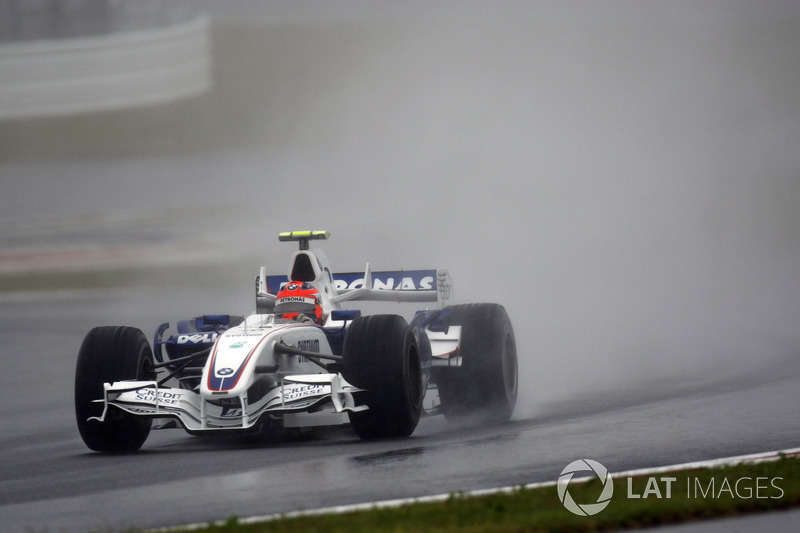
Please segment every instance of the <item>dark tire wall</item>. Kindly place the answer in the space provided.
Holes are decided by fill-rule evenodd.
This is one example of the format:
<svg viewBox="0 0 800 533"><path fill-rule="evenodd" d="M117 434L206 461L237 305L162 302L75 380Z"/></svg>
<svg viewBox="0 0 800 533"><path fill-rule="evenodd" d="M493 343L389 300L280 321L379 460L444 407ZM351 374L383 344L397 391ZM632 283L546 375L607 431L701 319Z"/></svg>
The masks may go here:
<svg viewBox="0 0 800 533"><path fill-rule="evenodd" d="M451 325L462 326L460 353L463 359L461 368L434 368L433 378L438 387L443 412L448 420L458 422L495 423L507 421L512 415L517 400L518 380L516 345L513 329L505 308L499 304L482 303L451 306L447 308L451 313Z"/></svg>
<svg viewBox="0 0 800 533"><path fill-rule="evenodd" d="M412 331L404 318L396 315L373 315L357 319L349 326L344 342L343 375L350 384L366 390L356 394L357 403L369 405L369 410L350 414L350 421L357 434L364 439L404 437L411 435L417 426L421 411L423 394L422 377L418 347Z"/></svg>
<svg viewBox="0 0 800 533"><path fill-rule="evenodd" d="M125 452L138 450L150 433L151 419L132 415L110 407L105 422L87 421L89 417L101 416L104 404L92 402L103 397L103 383L134 379L147 380L156 379L152 369L153 353L146 337L139 329L120 326L105 326L92 329L85 338L80 349L76 368L75 385L75 406L78 429L85 443L91 450L109 452Z"/></svg>

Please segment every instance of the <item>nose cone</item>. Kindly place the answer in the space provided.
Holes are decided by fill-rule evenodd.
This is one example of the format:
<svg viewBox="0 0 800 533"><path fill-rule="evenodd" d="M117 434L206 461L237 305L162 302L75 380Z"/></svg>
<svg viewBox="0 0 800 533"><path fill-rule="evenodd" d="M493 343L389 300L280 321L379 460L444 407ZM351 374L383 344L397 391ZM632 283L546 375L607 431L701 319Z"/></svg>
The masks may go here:
<svg viewBox="0 0 800 533"><path fill-rule="evenodd" d="M266 333L250 334L239 332L225 332L217 341L206 364L201 390L202 396L214 397L238 395L244 392L250 384L253 374L253 367L257 359L257 355L268 337Z"/></svg>

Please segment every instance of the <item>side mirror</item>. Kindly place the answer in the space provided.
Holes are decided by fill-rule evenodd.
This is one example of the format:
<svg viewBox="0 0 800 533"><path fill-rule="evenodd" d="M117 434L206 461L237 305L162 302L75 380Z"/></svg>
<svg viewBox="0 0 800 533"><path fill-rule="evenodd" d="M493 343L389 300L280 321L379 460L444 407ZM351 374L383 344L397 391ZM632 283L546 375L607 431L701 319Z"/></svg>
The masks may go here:
<svg viewBox="0 0 800 533"><path fill-rule="evenodd" d="M435 315L428 327L431 331L435 331L442 332L447 334L449 330L451 319L451 314L449 310L443 310Z"/></svg>
<svg viewBox="0 0 800 533"><path fill-rule="evenodd" d="M448 310L440 310L438 311L418 311L415 317L412 321L412 326L418 327L422 329L427 329L433 332L440 332L446 334L449 332L451 317L451 312Z"/></svg>
<svg viewBox="0 0 800 533"><path fill-rule="evenodd" d="M351 321L361 317L361 310L335 310L331 312L331 319L335 321Z"/></svg>

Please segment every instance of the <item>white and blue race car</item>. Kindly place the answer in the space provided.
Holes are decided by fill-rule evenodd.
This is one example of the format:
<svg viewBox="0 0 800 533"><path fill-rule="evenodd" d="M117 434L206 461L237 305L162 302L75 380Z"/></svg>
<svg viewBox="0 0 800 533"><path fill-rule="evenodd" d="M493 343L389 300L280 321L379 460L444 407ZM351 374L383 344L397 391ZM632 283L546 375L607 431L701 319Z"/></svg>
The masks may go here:
<svg viewBox="0 0 800 533"><path fill-rule="evenodd" d="M505 309L499 304L471 304L448 306L450 282L447 270L372 272L368 263L364 274L333 274L323 250L308 248L311 241L330 237L326 231L280 233L279 240L299 242L299 248L292 257L287 275L268 276L263 266L256 280L256 311L249 316L207 315L177 322L177 331L167 336L168 322L157 329L152 346L140 329L120 326L95 327L87 334L80 349L75 376L75 406L79 432L89 449L106 452L139 450L152 429L182 427L191 434L248 433L276 434L287 430L350 424L362 439L404 437L413 434L421 415L444 414L450 421L471 418L488 423L509 420L517 398L517 358L514 331ZM432 303L435 308L418 311L410 322L396 313L361 316L360 310L343 310L343 303L361 300Z"/></svg>

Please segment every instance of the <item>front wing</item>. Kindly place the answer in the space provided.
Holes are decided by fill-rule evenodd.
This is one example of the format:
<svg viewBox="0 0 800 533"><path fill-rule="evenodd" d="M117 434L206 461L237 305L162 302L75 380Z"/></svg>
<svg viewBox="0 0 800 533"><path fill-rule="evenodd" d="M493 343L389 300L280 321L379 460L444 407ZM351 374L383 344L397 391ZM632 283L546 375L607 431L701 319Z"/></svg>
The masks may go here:
<svg viewBox="0 0 800 533"><path fill-rule="evenodd" d="M353 393L363 390L350 385L340 374L322 374L285 376L280 385L252 404L248 404L246 392L240 396L215 399L203 398L199 393L185 389L160 387L156 381L123 381L104 384L104 398L94 401L105 404L102 414L89 420L106 421L109 405L131 414L156 418L169 417L177 419L189 431L241 430L253 427L262 415L284 415L286 427L296 427L322 425L336 425L348 422L347 413L365 410L368 406L355 404Z"/></svg>

